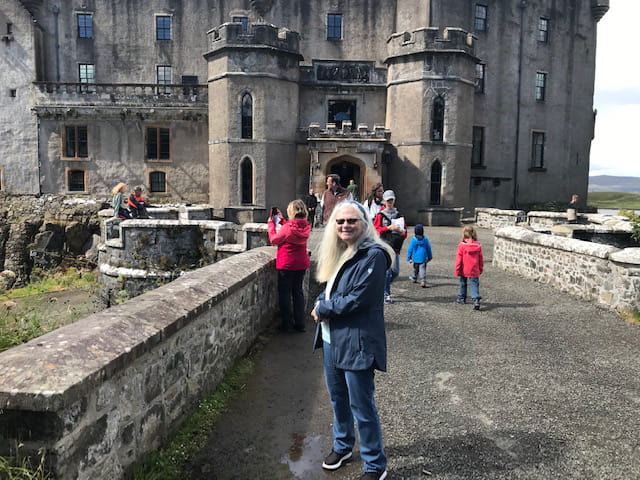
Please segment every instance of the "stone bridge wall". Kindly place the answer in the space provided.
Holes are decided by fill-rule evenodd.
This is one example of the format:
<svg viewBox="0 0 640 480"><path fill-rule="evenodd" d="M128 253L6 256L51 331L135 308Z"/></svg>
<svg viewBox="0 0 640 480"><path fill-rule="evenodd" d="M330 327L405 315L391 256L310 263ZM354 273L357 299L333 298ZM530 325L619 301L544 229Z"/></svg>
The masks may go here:
<svg viewBox="0 0 640 480"><path fill-rule="evenodd" d="M54 478L67 479L121 478L126 468L143 455L159 446L182 419L194 409L199 399L214 389L227 369L242 355L277 312L275 247L262 247L237 255L187 274L177 280L116 307L111 308L0 354L0 454L9 455L18 443L23 443L22 455L44 448Z"/></svg>
<svg viewBox="0 0 640 480"><path fill-rule="evenodd" d="M526 221L526 212L522 210L503 210L491 208L475 208L475 223L477 227L490 229L493 230L506 226L514 226L518 223Z"/></svg>
<svg viewBox="0 0 640 480"><path fill-rule="evenodd" d="M593 243L575 239L539 233L521 227L503 227L495 232L493 264L503 269L540 282L549 284L578 298L595 302L608 308L620 311L640 310L640 248L619 249L612 246Z"/></svg>

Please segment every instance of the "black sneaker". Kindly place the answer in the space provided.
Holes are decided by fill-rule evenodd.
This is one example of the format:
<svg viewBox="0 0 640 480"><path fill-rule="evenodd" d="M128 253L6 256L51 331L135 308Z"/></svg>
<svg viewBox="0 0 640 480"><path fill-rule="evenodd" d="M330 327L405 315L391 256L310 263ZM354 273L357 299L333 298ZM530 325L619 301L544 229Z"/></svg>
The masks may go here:
<svg viewBox="0 0 640 480"><path fill-rule="evenodd" d="M352 456L352 451L346 452L341 454L336 452L332 449L331 453L326 457L322 465L323 468L329 470L335 470L341 467L343 463L344 463L350 460Z"/></svg>
<svg viewBox="0 0 640 480"><path fill-rule="evenodd" d="M473 306L474 310L480 310L480 300L474 300Z"/></svg>
<svg viewBox="0 0 640 480"><path fill-rule="evenodd" d="M382 472L365 472L365 473L361 478L360 476L360 480L383 480L388 477L387 476L387 472L386 470Z"/></svg>

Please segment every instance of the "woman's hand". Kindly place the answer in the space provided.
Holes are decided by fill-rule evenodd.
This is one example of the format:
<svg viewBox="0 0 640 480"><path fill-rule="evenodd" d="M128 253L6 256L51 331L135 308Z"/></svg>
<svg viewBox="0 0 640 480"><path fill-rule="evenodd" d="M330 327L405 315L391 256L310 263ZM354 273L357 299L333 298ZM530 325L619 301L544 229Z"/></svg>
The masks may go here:
<svg viewBox="0 0 640 480"><path fill-rule="evenodd" d="M317 315L315 307L314 308L311 313L311 315L313 319L316 324L320 322L318 315Z"/></svg>

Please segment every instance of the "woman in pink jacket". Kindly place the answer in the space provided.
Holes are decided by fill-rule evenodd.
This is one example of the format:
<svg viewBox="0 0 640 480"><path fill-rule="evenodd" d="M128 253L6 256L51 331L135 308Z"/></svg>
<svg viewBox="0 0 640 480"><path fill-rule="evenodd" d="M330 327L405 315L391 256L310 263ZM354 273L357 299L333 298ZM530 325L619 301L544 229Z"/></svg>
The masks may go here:
<svg viewBox="0 0 640 480"><path fill-rule="evenodd" d="M473 226L464 226L462 234L462 239L457 248L455 268L455 275L459 277L459 288L456 302L461 304L466 303L467 291L467 284L469 284L474 307L474 310L479 310L481 297L479 291L479 277L483 270L484 262L482 248L481 244L477 240L477 234Z"/></svg>
<svg viewBox="0 0 640 480"><path fill-rule="evenodd" d="M311 266L307 248L307 241L312 227L307 220L307 209L305 203L301 200L295 200L289 203L287 210L288 221L283 218L279 209L272 209L268 222L268 232L270 242L278 247L276 258L276 267L278 274L278 293L282 322L279 329L286 332L292 328L298 332L306 332L304 311L305 305L303 282L305 271ZM292 313L292 300L293 302L293 316Z"/></svg>

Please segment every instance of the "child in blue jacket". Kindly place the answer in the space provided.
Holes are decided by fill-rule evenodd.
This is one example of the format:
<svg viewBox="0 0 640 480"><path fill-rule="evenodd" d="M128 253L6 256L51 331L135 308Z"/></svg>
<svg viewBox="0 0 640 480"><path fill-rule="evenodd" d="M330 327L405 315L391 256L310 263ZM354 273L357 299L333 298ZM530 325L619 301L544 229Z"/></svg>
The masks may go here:
<svg viewBox="0 0 640 480"><path fill-rule="evenodd" d="M426 288L426 265L432 258L432 251L429 240L424 235L424 230L422 224L416 224L414 228L414 236L411 240L407 254L407 260L409 263L413 263L414 273L408 278L415 283L421 280L422 288Z"/></svg>

